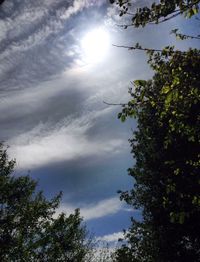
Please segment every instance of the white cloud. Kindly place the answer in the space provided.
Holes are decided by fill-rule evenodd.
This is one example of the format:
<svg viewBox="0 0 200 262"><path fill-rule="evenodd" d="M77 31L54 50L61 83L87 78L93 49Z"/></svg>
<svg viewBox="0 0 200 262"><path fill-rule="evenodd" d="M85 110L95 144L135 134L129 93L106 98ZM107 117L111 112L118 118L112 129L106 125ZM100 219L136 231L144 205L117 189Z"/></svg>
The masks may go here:
<svg viewBox="0 0 200 262"><path fill-rule="evenodd" d="M66 3L62 8L61 2L65 3L62 1L58 2L56 7L55 1L47 1L42 3L38 0L38 7L25 1L23 7L23 12L19 9L16 11L14 19L5 19L5 22L0 22L0 27L4 33L2 36L4 39L6 31L9 37L13 38L18 37L20 34L21 36L20 42L19 40L12 41L8 48L6 48L5 53L1 53L1 58L3 58L7 55L21 50L24 51L40 43L48 37L52 33L54 33L64 27L64 21L68 20L71 16L93 4L93 1L85 0L76 0L71 2L73 4ZM33 25L35 25L35 30L32 29ZM56 8L56 12L52 11ZM49 15L50 11L53 15ZM59 8L60 3L61 7ZM6 5L4 9L7 7Z"/></svg>
<svg viewBox="0 0 200 262"><path fill-rule="evenodd" d="M123 232L114 232L116 233L106 235L99 237L96 238L97 241L113 242L117 242L119 238L123 238Z"/></svg>
<svg viewBox="0 0 200 262"><path fill-rule="evenodd" d="M76 117L75 115L64 119L52 127L50 123L41 123L31 130L15 137L14 137L6 142L10 145L9 152L10 157L17 159L17 169L27 169L36 168L47 164L75 159L91 155L100 155L104 154L106 155L111 152L114 154L120 152L123 148L123 141L115 138L112 139L108 138L103 140L92 140L87 136L87 132L97 119L101 116L110 112L110 107L103 110L90 112L85 112L82 117Z"/></svg>
<svg viewBox="0 0 200 262"><path fill-rule="evenodd" d="M51 53L44 54L48 47L44 49L36 55L34 52L32 57L31 49L24 58L19 49L23 46L22 51L40 43L41 39L47 37L52 30L57 30L62 23L62 19L67 19L74 14L91 5L99 5L105 2L104 0L97 0L71 1L71 6L65 8L59 5L63 0L56 1L50 0L39 1L37 0L33 3L28 0L23 0L23 6L24 10L21 17L21 8L16 8L14 19L6 19L10 38L14 40L9 43L6 52L14 52L15 55L10 57L4 61L3 66L6 71L8 69L9 76L2 74L2 82L1 87L5 89L5 97L2 99L0 107L2 113L0 121L13 124L5 124L5 134L9 129L9 136L4 135L6 143L10 145L10 156L17 159L18 168L25 169L36 168L53 162L66 161L92 155L104 155L121 152L125 146L125 142L115 136L109 137L109 135L100 133L96 140L90 138L88 134L91 127L95 126L99 118L115 110L115 106L104 109L103 100L110 102L121 102L126 101L127 91L124 92L125 81L116 81L115 69L107 69L107 67L102 67L96 72L88 72L83 70L82 75L79 71L76 76L70 71L66 70L65 74L56 81L50 81L34 87L34 81L41 81L46 74L50 78L57 70L53 68L60 68L60 61L64 69L65 64L62 64L64 59L57 47L50 49ZM72 89L84 94L85 101L81 100L81 111L83 107L85 112L81 112L73 106L64 107L65 113L59 115L60 119L66 115L70 116L60 121L55 119L55 116L50 115L52 111L48 110L53 104L59 107L59 102L54 102L62 92L67 94L68 90ZM13 93L6 91L13 86L19 89ZM33 86L23 90L24 83ZM47 12L57 5L54 12ZM77 114L71 115L73 110L77 110ZM37 2L40 3L41 10L38 9ZM13 31L14 27L18 28L19 32ZM40 115L41 123L37 124ZM47 118L52 120L53 124L47 120ZM16 23L23 24L22 28ZM15 33L18 38L13 37ZM0 51L2 56L4 51ZM57 62L57 52L59 57ZM77 104L80 102L77 98ZM44 20L42 24L40 20ZM28 29L32 29L31 33Z"/></svg>
<svg viewBox="0 0 200 262"><path fill-rule="evenodd" d="M123 208L123 204L122 203L117 197L113 197L113 198L106 199L99 201L99 202L86 205L81 205L79 206L81 214L82 217L83 215L84 220L88 220L95 219L110 215L114 214L118 212ZM69 205L66 203L63 204L62 203L56 214L58 215L59 213L63 212L67 214L73 213L74 209L78 207L77 206L75 207L69 204Z"/></svg>
<svg viewBox="0 0 200 262"><path fill-rule="evenodd" d="M72 15L80 11L84 8L89 6L91 1L85 0L76 0L72 3L74 4L71 6L62 14L61 19L67 19Z"/></svg>
<svg viewBox="0 0 200 262"><path fill-rule="evenodd" d="M25 88L41 81L46 80L55 75L62 72L66 67L70 66L74 57L67 57L66 51L69 49L73 49L74 39L69 33L69 28L74 23L73 16L93 5L100 5L105 1L85 0L76 0L72 1L60 0L46 0L42 1L38 0L33 1L27 0L23 0L19 3L14 0L10 0L2 6L2 18L0 22L0 54L1 62L0 67L1 89L14 89Z"/></svg>
<svg viewBox="0 0 200 262"><path fill-rule="evenodd" d="M0 39L4 39L7 33L7 37L13 39L17 38L17 40L11 41L8 47L10 47L5 49L5 53L1 53L1 58L3 58L7 55L21 50L24 51L40 43L44 40L52 33L54 33L60 30L65 26L64 22L69 19L74 15L81 11L85 8L87 8L93 5L100 5L106 1L83 0L76 0L67 2L62 0L58 1L50 0L41 2L37 0L32 3L29 1L23 0L23 8L17 8L12 1L10 3L3 6L4 10L10 9L10 5L12 5L15 12L15 16L10 19L7 18L0 22L0 28L1 30ZM18 37L21 36L19 41Z"/></svg>

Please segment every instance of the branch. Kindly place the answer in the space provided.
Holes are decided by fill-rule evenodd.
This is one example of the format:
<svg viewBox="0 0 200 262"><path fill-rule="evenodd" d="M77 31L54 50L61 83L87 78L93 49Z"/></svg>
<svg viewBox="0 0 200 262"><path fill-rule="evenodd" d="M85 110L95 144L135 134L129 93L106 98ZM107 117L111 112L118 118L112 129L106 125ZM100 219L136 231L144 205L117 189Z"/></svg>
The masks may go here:
<svg viewBox="0 0 200 262"><path fill-rule="evenodd" d="M178 38L182 40L189 39L195 39L200 40L200 35L195 36L193 35L189 35L178 33L178 31L179 30L175 29L170 32L173 34L175 34L176 38Z"/></svg>
<svg viewBox="0 0 200 262"><path fill-rule="evenodd" d="M182 13L184 11L180 11L180 9L176 10L175 10L172 12L170 13L175 13L175 14L160 21L155 22L154 23L152 18L152 21L148 22L148 24L154 25L162 23L167 21L173 18L174 18ZM130 24L126 24L118 25L116 26L123 27L126 29L131 26L134 26L134 23ZM135 15L137 14L133 14L133 16Z"/></svg>
<svg viewBox="0 0 200 262"><path fill-rule="evenodd" d="M153 22L153 20L149 22L148 23L148 24L153 25L155 25L160 24L169 20L173 18L174 18L182 13L183 12L179 12L175 14L162 20L155 22ZM134 23L130 24L125 24L119 25L119 24L116 26L122 27L126 29L131 26L134 26Z"/></svg>
<svg viewBox="0 0 200 262"><path fill-rule="evenodd" d="M166 56L171 56L173 54L177 53L183 56L187 54L187 51L173 50L173 47L167 47L163 49L158 49L144 48L137 44L136 45L136 46L117 45L113 44L113 46L121 48L124 48L130 50L135 50L144 51L148 53L148 52L153 54L154 52L158 52L165 56L168 55ZM199 56L198 53L197 56Z"/></svg>
<svg viewBox="0 0 200 262"><path fill-rule="evenodd" d="M117 45L113 44L113 46L121 48L125 48L129 50L134 50L149 51L157 52L161 52L164 50L158 49L154 49L146 48L138 47L134 46L136 47L132 46L134 47L130 46L122 45ZM173 52L175 52L174 50Z"/></svg>
<svg viewBox="0 0 200 262"><path fill-rule="evenodd" d="M177 17L178 15L182 14L190 8L191 8L196 5L200 2L199 0L198 0L193 3L186 5L184 8L180 9L173 10L170 14L166 15L169 17L166 17L166 18L159 21L154 22L156 19L156 17L150 18L148 23L147 21L147 24L153 24L153 25L162 23L172 19L173 18ZM134 23L130 24L124 25L117 25L122 27L126 28L125 29L131 26L134 26ZM134 16L133 17L133 22L135 18L138 13L134 13L126 12L126 14ZM159 20L162 16L162 15L157 19ZM174 15L168 16L169 15L172 14ZM152 13L152 10L151 11Z"/></svg>
<svg viewBox="0 0 200 262"><path fill-rule="evenodd" d="M183 36L187 38L200 40L200 36L195 36L189 35L179 34L176 36Z"/></svg>
<svg viewBox="0 0 200 262"><path fill-rule="evenodd" d="M181 11L171 16L157 22L153 22L155 23L151 22L148 24L159 24L167 21L173 18L174 18L182 13Z"/></svg>
<svg viewBox="0 0 200 262"><path fill-rule="evenodd" d="M109 103L105 101L102 102L105 104L111 106L125 106L129 104L127 103Z"/></svg>

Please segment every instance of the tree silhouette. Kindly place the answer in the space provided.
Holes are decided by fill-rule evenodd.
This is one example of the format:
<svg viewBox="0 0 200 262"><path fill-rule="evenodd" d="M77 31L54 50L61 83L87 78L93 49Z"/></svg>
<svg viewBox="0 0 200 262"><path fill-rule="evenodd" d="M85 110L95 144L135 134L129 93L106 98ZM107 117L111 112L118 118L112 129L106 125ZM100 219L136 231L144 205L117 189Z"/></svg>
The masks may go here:
<svg viewBox="0 0 200 262"><path fill-rule="evenodd" d="M149 80L135 80L133 88L129 90L131 98L127 104L123 104L119 117L123 122L128 117L135 117L138 123L137 128L130 140L133 155L136 161L134 167L129 169L129 175L133 177L133 188L129 191L121 192L121 198L134 207L141 210L143 217L142 221L135 221L133 217L131 227L125 232L125 241L116 253L116 261L156 261L200 261L200 232L199 228L200 214L200 87L199 69L200 65L200 51L196 49L190 49L186 51L181 51L169 46L163 49L147 49L138 44L134 46L120 46L132 50L139 50L147 52L149 58L148 62L154 71L154 76ZM135 14L130 13L130 1L115 1L122 9L121 15L126 14L132 18L130 25L135 27L144 26L149 23L158 23L166 21L178 15L185 14L188 18L198 13L198 1L171 1L163 0L146 7L137 9ZM172 32L182 40L189 38L198 39L196 36L180 34L176 29Z"/></svg>
<svg viewBox="0 0 200 262"><path fill-rule="evenodd" d="M15 163L13 160L8 160L8 155L2 144L0 146L0 261L4 262L9 261L58 261L79 262L84 261L90 247L90 242L87 238L87 232L85 227L82 223L82 219L78 209L67 217L64 213L56 216L56 208L58 207L61 195L60 194L51 200L47 200L44 196L42 192L37 192L36 187L37 183L28 176L20 176L18 177L13 174Z"/></svg>

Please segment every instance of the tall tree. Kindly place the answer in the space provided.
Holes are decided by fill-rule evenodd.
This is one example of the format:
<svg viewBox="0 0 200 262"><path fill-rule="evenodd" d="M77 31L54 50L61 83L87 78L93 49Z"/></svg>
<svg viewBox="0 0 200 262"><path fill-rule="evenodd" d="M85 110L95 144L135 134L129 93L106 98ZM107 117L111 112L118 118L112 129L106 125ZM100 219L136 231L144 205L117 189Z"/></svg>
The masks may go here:
<svg viewBox="0 0 200 262"><path fill-rule="evenodd" d="M121 192L121 198L134 207L141 209L143 220L139 222L132 219L132 224L125 236L126 241L116 253L116 261L152 261L156 262L179 261L200 261L200 232L199 228L200 214L200 77L199 73L200 63L200 51L196 49L191 49L182 52L171 47L167 47L163 50L145 49L138 44L134 47L127 47L132 50L137 49L147 51L150 65L154 71L154 76L150 81L138 80L134 81L134 88L130 90L131 100L123 108L119 116L123 122L127 117L136 117L138 125L130 141L133 155L136 161L134 167L129 169L129 175L134 178L134 185L131 191ZM154 4L150 7L139 8L132 17L132 26L144 26L148 23L156 23L163 22L174 17L173 15L185 13L189 17L197 13L199 1L161 1ZM118 1L124 13L128 12L128 7L123 8L129 1ZM180 35L184 39L190 36Z"/></svg>
<svg viewBox="0 0 200 262"><path fill-rule="evenodd" d="M120 252L125 251L137 256L140 250L140 257L145 256L143 261L189 261L198 261L200 257L200 232L199 228L200 214L200 96L200 78L199 74L200 60L200 51L194 49L184 53L171 50L153 54L150 59L150 63L155 72L154 78L148 81L139 80L135 81L135 89L129 91L132 98L119 115L123 121L128 115L137 117L138 126L134 134L134 138L130 140L136 163L134 167L129 170L129 174L134 178L135 184L131 192L123 192L120 197L136 208L142 208L143 222L139 223L133 220L133 225L127 235L132 249L123 248ZM146 256L150 255L151 259L146 260Z"/></svg>
<svg viewBox="0 0 200 262"><path fill-rule="evenodd" d="M37 183L28 176L22 176L16 177L13 173L15 161L9 159L6 151L1 143L0 148L0 261L4 262L13 261L50 261L58 261L79 262L84 261L90 247L90 242L87 238L87 232L85 227L82 223L82 219L78 209L72 214L67 217L65 214L56 215L55 213L60 201L61 194L49 201L45 198L42 192L36 192L36 185Z"/></svg>

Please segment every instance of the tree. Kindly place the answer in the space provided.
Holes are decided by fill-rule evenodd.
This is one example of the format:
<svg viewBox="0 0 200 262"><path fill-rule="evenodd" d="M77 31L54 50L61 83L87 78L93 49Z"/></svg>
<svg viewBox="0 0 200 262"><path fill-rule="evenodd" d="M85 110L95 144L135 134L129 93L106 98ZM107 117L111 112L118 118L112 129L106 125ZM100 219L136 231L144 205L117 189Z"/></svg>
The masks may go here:
<svg viewBox="0 0 200 262"><path fill-rule="evenodd" d="M134 185L131 191L121 192L121 198L134 207L141 209L143 217L142 221L135 221L132 217L132 224L125 234L125 241L120 249L116 253L116 261L153 261L157 262L178 261L200 261L200 232L199 228L200 214L200 78L199 74L200 62L200 50L192 49L185 51L179 51L169 46L161 50L142 48L138 43L135 47L126 47L131 50L137 49L147 51L150 65L154 71L154 76L150 81L138 80L134 81L134 88L130 90L131 100L123 108L118 117L123 121L128 117L136 117L138 125L130 142L136 163L134 167L129 169L129 175L133 177ZM198 12L198 1L160 1L149 8L145 7L137 10L132 20L132 25L138 27L154 22L158 23L172 18L174 14L180 14L184 13L189 17ZM128 12L124 5L129 1L118 1L123 9ZM183 39L190 37L180 34Z"/></svg>
<svg viewBox="0 0 200 262"><path fill-rule="evenodd" d="M135 1L125 0L110 0L111 4L115 3L119 6L121 10L120 12L120 16L126 14L130 15L131 19L131 23L126 26L131 26L138 27L142 26L143 27L150 23L156 24L164 22L173 18L179 15L184 15L189 18L198 13L200 0L161 0L158 2L153 2L151 5L137 8L135 13L133 13L129 10L135 5Z"/></svg>
<svg viewBox="0 0 200 262"><path fill-rule="evenodd" d="M100 240L96 241L92 249L90 254L87 258L86 261L89 262L112 262L114 261L114 257L115 253L114 254L115 247L110 245L104 241L98 241Z"/></svg>
<svg viewBox="0 0 200 262"><path fill-rule="evenodd" d="M7 152L1 143L0 148L0 261L4 262L11 261L53 261L57 261L80 262L84 260L90 248L90 240L87 240L87 232L85 227L82 223L82 219L78 209L67 217L64 212L56 217L55 213L60 201L61 194L49 201L44 196L42 192L37 192L36 187L37 183L28 176L23 176L17 177L13 174L15 163L13 160L8 160Z"/></svg>
<svg viewBox="0 0 200 262"><path fill-rule="evenodd" d="M134 133L134 138L130 140L136 163L134 167L129 170L129 174L135 179L135 184L131 192L122 192L121 198L135 207L143 209L143 222L139 223L133 220L133 224L126 236L130 244L128 250L126 245L119 251L138 255L140 252L140 260L132 260L136 261L200 261L200 232L199 228L200 212L200 101L200 78L199 74L200 58L200 51L195 49L184 53L168 49L150 56L150 63L155 72L154 77L150 81L135 80L135 89L130 91L132 98L119 115L122 120L129 116L136 116L139 128ZM145 256L150 255L151 259L141 259L141 254Z"/></svg>

